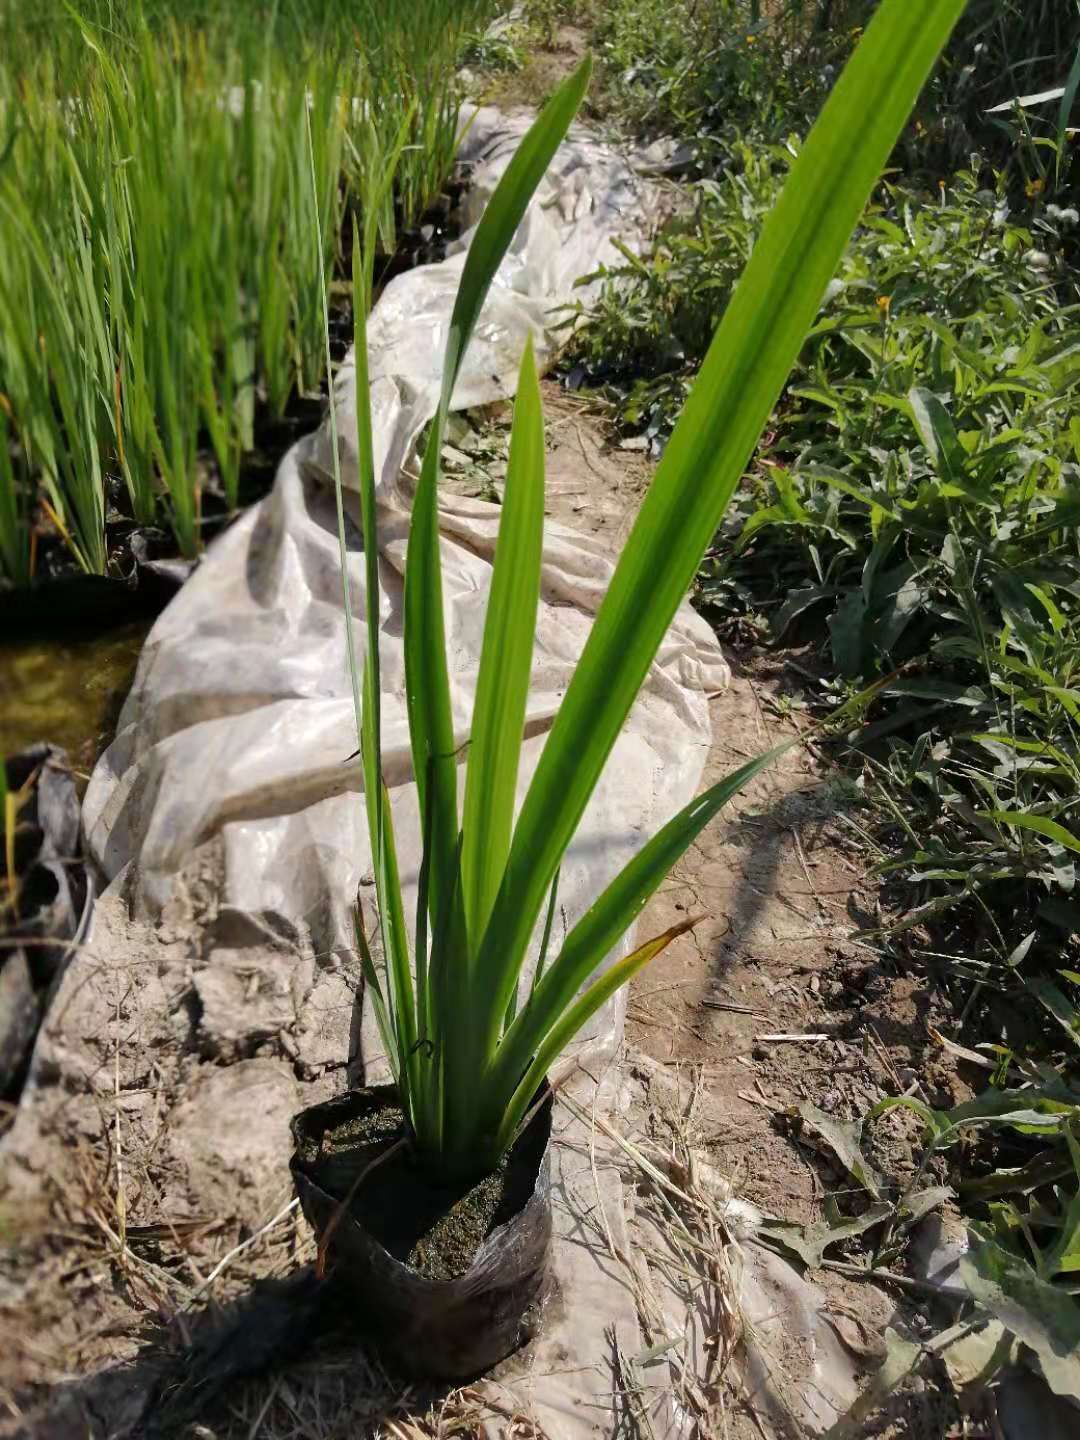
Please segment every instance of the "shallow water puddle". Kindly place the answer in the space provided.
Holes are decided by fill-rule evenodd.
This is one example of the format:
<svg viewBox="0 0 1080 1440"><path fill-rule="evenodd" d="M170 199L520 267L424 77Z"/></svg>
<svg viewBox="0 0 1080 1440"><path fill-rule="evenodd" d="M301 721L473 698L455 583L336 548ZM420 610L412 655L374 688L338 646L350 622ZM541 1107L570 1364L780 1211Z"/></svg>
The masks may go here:
<svg viewBox="0 0 1080 1440"><path fill-rule="evenodd" d="M0 644L0 755L11 755L42 739L65 748L76 771L85 777L113 735L120 708L130 688L141 648L153 620L144 616L93 637L68 640L42 639Z"/></svg>

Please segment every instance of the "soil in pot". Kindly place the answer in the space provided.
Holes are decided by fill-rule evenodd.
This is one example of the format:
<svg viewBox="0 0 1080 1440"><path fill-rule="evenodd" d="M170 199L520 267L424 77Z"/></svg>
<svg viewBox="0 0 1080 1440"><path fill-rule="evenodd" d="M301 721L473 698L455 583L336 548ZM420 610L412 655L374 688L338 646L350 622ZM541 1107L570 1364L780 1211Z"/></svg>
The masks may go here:
<svg viewBox="0 0 1080 1440"><path fill-rule="evenodd" d="M550 1161L551 1098L541 1104L504 1162L491 1174L471 1184L439 1185L416 1162L408 1146L396 1091L386 1086L351 1092L301 1112L293 1121L294 1151L291 1166L304 1213L318 1235L329 1263L328 1280L353 1320L394 1368L423 1379L466 1380L485 1372L532 1338L540 1324L552 1228Z"/></svg>
<svg viewBox="0 0 1080 1440"><path fill-rule="evenodd" d="M332 1195L347 1196L361 1173L367 1171L350 1202L351 1214L393 1257L427 1280L452 1281L466 1273L487 1236L521 1212L536 1189L538 1158L535 1147L516 1147L491 1174L469 1184L435 1185L406 1146L388 1155L389 1149L406 1137L404 1117L400 1107L387 1096L378 1106L353 1115L315 1137L308 1135L298 1152L299 1163L318 1176L319 1185Z"/></svg>

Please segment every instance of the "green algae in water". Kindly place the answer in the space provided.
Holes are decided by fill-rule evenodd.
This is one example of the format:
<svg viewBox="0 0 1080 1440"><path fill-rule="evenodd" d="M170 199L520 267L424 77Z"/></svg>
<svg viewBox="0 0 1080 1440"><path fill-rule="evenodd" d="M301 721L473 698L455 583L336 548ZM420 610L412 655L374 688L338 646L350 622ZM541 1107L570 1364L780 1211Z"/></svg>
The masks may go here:
<svg viewBox="0 0 1080 1440"><path fill-rule="evenodd" d="M40 740L66 748L74 768L87 774L112 737L121 705L130 688L141 648L153 621L143 618L92 637L59 641L36 638L27 642L0 642L0 755L11 755Z"/></svg>

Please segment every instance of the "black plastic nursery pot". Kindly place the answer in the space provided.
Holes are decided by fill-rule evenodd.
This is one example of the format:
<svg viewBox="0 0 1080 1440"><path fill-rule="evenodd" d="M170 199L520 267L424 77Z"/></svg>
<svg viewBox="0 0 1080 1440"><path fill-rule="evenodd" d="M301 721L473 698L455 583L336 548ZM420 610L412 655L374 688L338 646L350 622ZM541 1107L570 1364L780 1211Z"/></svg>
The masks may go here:
<svg viewBox="0 0 1080 1440"><path fill-rule="evenodd" d="M435 1185L413 1161L394 1087L380 1086L350 1092L300 1112L291 1123L295 1149L290 1165L303 1212L315 1231L340 1304L393 1366L418 1379L467 1380L482 1374L531 1339L539 1328L552 1230L550 1183L551 1097L540 1106L497 1171L474 1184Z"/></svg>

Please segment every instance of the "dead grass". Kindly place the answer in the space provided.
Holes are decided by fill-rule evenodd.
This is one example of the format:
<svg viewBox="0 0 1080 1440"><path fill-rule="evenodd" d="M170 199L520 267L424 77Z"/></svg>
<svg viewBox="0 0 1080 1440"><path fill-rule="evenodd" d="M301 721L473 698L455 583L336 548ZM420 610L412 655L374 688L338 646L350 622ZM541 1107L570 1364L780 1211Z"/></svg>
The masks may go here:
<svg viewBox="0 0 1080 1440"><path fill-rule="evenodd" d="M598 1133L618 1148L625 1162L625 1179L634 1192L636 1237L649 1239L626 1254L616 1245L605 1223L608 1250L628 1275L646 1348L638 1357L628 1357L613 1344L613 1360L636 1434L647 1440L654 1435L652 1415L666 1411L681 1415L693 1440L717 1440L730 1434L727 1411L740 1389L735 1362L746 1327L739 1303L738 1248L724 1216L724 1196L701 1156L696 1114L703 1087L701 1072L687 1066L685 1102L665 1111L668 1132L663 1143L628 1137L621 1126L563 1096L563 1104L590 1127L593 1145ZM642 1365L664 1356L667 1361L666 1385L644 1377ZM685 1325L675 1331L671 1322L672 1306L685 1314Z"/></svg>
<svg viewBox="0 0 1080 1440"><path fill-rule="evenodd" d="M334 1359L322 1358L305 1369L277 1377L267 1384L247 1386L223 1424L215 1424L210 1433L225 1440L259 1436L259 1440L353 1440L369 1436L374 1440L474 1440L497 1436L510 1440L549 1440L532 1418L511 1403L504 1403L474 1387L463 1387L427 1403L419 1393L396 1386L360 1352Z"/></svg>

